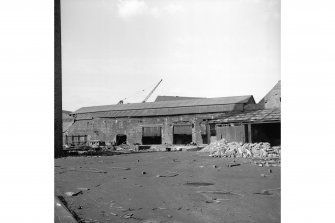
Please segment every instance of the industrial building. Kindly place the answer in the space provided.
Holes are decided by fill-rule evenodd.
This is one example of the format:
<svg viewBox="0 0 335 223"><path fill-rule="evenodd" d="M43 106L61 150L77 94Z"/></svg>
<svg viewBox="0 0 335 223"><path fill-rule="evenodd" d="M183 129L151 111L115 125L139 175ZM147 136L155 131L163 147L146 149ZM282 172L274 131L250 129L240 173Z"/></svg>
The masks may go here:
<svg viewBox="0 0 335 223"><path fill-rule="evenodd" d="M158 144L187 144L191 143L206 144L218 139L225 138L229 141L251 142L264 141L268 141L275 145L280 145L280 82L256 105L253 95L213 98L199 98L167 96L158 96L155 102L120 104L101 106L83 107L73 113L74 121L72 125L67 129L66 135L73 139L77 137L78 141L82 140L87 141L94 140L98 140L118 145L123 143L149 145Z"/></svg>

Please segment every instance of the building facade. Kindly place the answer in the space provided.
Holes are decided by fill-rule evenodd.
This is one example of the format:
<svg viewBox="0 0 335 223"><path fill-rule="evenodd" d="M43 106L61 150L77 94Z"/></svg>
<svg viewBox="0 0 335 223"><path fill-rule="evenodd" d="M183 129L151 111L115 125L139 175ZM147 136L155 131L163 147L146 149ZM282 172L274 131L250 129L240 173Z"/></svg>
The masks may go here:
<svg viewBox="0 0 335 223"><path fill-rule="evenodd" d="M156 144L188 144L192 142L199 144L209 143L210 139L210 128L208 121L228 112L232 112L243 111L245 106L249 104L255 104L253 97L249 96L226 97L220 98L203 98L180 100L152 102L148 103L121 104L106 106L88 107L82 108L73 113L75 120L73 124L68 130L68 135L87 135L87 140L100 140L109 143L121 144L125 142L133 144L141 144L145 145Z"/></svg>
<svg viewBox="0 0 335 223"><path fill-rule="evenodd" d="M74 119L72 126L67 127L66 136L79 139L83 138L88 141L97 140L118 145L123 143L147 145L160 144L187 144L191 143L204 144L208 144L213 141L224 138L228 141L247 142L269 142L273 145L280 145L281 114L280 109L281 100L280 91L280 80L275 87L257 104L256 104L252 95L231 97L211 98L200 98L159 96L155 102L143 103L121 104L102 106L84 107L71 114Z"/></svg>

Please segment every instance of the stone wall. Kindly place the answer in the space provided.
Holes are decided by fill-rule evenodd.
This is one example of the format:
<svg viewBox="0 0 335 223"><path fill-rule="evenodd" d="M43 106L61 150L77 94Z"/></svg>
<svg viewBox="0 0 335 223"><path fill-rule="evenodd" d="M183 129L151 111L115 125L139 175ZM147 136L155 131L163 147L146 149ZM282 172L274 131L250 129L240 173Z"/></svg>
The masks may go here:
<svg viewBox="0 0 335 223"><path fill-rule="evenodd" d="M268 93L258 104L264 109L280 108L281 106L281 82L279 81Z"/></svg>
<svg viewBox="0 0 335 223"><path fill-rule="evenodd" d="M161 126L162 130L162 144L173 144L173 126L176 124L190 124L193 126L192 131L192 141L200 144L202 143L201 130L200 124L206 119L212 119L223 113L214 113L216 114L186 115L175 116L155 117L131 118L96 118L89 120L78 120L68 129L68 135L88 135L88 140L99 140L107 142L115 142L116 136L118 134L126 134L128 143L137 143L142 144L142 127Z"/></svg>

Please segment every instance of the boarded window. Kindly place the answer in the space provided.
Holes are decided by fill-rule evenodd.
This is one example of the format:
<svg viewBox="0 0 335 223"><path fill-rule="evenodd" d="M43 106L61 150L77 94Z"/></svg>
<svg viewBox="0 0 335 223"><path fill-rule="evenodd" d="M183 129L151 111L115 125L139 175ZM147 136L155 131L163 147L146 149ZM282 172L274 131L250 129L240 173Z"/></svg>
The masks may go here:
<svg viewBox="0 0 335 223"><path fill-rule="evenodd" d="M175 125L173 129L173 144L188 144L192 142L192 125Z"/></svg>
<svg viewBox="0 0 335 223"><path fill-rule="evenodd" d="M176 134L191 135L192 133L192 126L190 125L176 125L175 127L174 125L174 129L173 133Z"/></svg>
<svg viewBox="0 0 335 223"><path fill-rule="evenodd" d="M161 144L162 142L161 131L161 127L143 127L142 134L142 144L144 145L148 145Z"/></svg>
<svg viewBox="0 0 335 223"><path fill-rule="evenodd" d="M161 136L161 127L143 127L143 136L146 137L150 137Z"/></svg>

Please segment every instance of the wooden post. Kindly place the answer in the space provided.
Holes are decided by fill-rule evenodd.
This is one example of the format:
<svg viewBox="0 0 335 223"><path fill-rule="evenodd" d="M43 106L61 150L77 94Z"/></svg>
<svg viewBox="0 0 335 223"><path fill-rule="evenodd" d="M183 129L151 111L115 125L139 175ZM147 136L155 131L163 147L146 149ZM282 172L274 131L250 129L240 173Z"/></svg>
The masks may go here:
<svg viewBox="0 0 335 223"><path fill-rule="evenodd" d="M248 142L251 143L252 143L252 137L251 124L248 124Z"/></svg>

